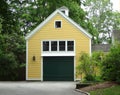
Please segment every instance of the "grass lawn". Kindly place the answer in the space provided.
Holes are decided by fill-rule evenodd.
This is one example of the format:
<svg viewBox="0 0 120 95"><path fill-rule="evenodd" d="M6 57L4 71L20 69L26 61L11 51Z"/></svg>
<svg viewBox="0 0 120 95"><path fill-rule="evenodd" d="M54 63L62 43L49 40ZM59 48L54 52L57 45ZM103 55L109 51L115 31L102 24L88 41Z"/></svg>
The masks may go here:
<svg viewBox="0 0 120 95"><path fill-rule="evenodd" d="M115 85L117 86L111 86L113 87L103 89L99 89L95 91L91 91L90 94L91 95L120 95L120 85Z"/></svg>

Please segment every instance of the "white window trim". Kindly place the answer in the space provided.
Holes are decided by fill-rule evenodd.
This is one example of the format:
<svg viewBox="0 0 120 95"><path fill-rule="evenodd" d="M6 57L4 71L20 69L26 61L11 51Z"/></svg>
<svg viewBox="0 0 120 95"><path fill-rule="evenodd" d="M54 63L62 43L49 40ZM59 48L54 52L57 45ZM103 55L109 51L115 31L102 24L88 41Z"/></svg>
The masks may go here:
<svg viewBox="0 0 120 95"><path fill-rule="evenodd" d="M67 41L65 41L65 50L67 53Z"/></svg>
<svg viewBox="0 0 120 95"><path fill-rule="evenodd" d="M59 51L59 41L57 41L57 51Z"/></svg>
<svg viewBox="0 0 120 95"><path fill-rule="evenodd" d="M41 49L41 56L75 56L75 40L42 40L41 43L42 44ZM73 41L74 43L74 47L73 51L67 51L67 41ZM57 51L51 51L51 41L57 41ZM59 41L65 41L65 51L59 51ZM43 42L45 41L49 41L49 51L43 51Z"/></svg>
<svg viewBox="0 0 120 95"><path fill-rule="evenodd" d="M62 27L62 20L55 20L54 23L54 28L57 29L61 29ZM56 27L56 21L60 21L61 23L61 27L57 28Z"/></svg>

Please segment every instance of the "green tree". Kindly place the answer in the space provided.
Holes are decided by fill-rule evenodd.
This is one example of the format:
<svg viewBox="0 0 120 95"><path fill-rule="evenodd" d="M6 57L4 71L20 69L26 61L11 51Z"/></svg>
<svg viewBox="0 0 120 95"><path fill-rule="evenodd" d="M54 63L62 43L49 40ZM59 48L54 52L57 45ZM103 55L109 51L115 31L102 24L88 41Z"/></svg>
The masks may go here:
<svg viewBox="0 0 120 95"><path fill-rule="evenodd" d="M96 32L97 31L95 35L94 36L95 42L93 42L97 44L105 42L110 43L111 43L111 33L113 28L114 22L113 24L114 19L112 13L112 2L111 4L110 0L85 0L84 2L85 10L86 10L88 14L87 16L91 23L93 23L94 28L96 28Z"/></svg>
<svg viewBox="0 0 120 95"><path fill-rule="evenodd" d="M116 30L120 30L120 12L113 12L114 22L113 29Z"/></svg>
<svg viewBox="0 0 120 95"><path fill-rule="evenodd" d="M21 29L20 26L19 21L18 19L16 10L12 9L10 1L6 0L1 0L0 3L0 69L1 67L0 72L0 80L15 80L17 76L18 72L17 73L16 69L19 69L21 64L25 63L25 41L23 36L21 32L22 27ZM9 75L9 79L8 77Z"/></svg>
<svg viewBox="0 0 120 95"><path fill-rule="evenodd" d="M11 10L11 9L8 2L6 1L8 0L0 0L0 18L2 18L2 28L1 33L4 34L11 34L15 32L19 32L20 30L19 26L19 22L18 21L16 17L15 19L15 15L17 15L12 12L14 10Z"/></svg>
<svg viewBox="0 0 120 95"><path fill-rule="evenodd" d="M18 64L25 63L25 42L24 37L20 36L15 33L13 34L6 35L8 34L4 35L0 35L0 40L1 38L0 43L0 50L5 54L13 53L15 57L16 61Z"/></svg>
<svg viewBox="0 0 120 95"><path fill-rule="evenodd" d="M0 18L0 34L2 30L2 18Z"/></svg>
<svg viewBox="0 0 120 95"><path fill-rule="evenodd" d="M18 74L21 72L17 72L21 70L19 69L25 68L23 67L21 68L21 64L22 66L25 62L25 41L23 37L24 36L19 36L19 35L15 33L13 34L8 34L10 35L6 34L0 34L0 69L1 67L0 72L0 80L15 80L19 78L17 77L21 78L20 77Z"/></svg>
<svg viewBox="0 0 120 95"><path fill-rule="evenodd" d="M70 11L70 15L69 16L76 22L84 28L90 33L93 35L94 33L95 35L95 30L92 25L90 21L87 19L86 18L86 13L81 7L82 2L81 2L78 0L66 0L68 1L62 0L53 0L51 3L51 0L28 0L30 1L24 0L14 0L10 1L11 8L16 11L13 11L18 14L17 17L20 23L21 29L21 30L23 33L25 35L30 32L39 24L47 18L52 12L61 7L64 6L68 7Z"/></svg>

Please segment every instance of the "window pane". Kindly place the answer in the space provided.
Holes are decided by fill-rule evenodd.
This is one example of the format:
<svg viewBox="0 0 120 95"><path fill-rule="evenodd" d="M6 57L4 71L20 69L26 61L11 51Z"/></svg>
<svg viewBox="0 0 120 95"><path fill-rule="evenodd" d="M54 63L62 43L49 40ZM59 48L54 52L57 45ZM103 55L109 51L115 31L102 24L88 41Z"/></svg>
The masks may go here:
<svg viewBox="0 0 120 95"><path fill-rule="evenodd" d="M65 41L59 41L59 51L65 51Z"/></svg>
<svg viewBox="0 0 120 95"><path fill-rule="evenodd" d="M51 41L51 51L57 51L57 41Z"/></svg>
<svg viewBox="0 0 120 95"><path fill-rule="evenodd" d="M70 51L74 51L74 41L67 41L67 50Z"/></svg>
<svg viewBox="0 0 120 95"><path fill-rule="evenodd" d="M44 41L43 44L43 51L49 51L49 41Z"/></svg>
<svg viewBox="0 0 120 95"><path fill-rule="evenodd" d="M55 28L61 28L61 21L56 21L55 24Z"/></svg>

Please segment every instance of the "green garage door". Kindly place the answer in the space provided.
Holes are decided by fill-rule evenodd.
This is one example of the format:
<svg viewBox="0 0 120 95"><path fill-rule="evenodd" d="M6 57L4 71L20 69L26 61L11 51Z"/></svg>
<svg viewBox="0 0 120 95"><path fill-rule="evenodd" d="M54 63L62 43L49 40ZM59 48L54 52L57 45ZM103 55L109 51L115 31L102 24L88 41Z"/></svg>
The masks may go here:
<svg viewBox="0 0 120 95"><path fill-rule="evenodd" d="M43 80L46 81L74 81L74 57L43 57Z"/></svg>

